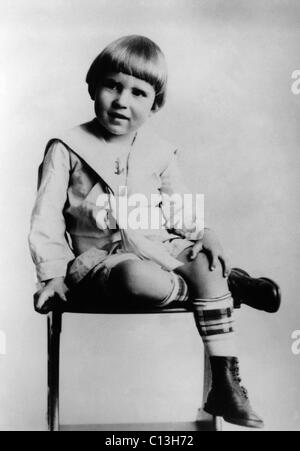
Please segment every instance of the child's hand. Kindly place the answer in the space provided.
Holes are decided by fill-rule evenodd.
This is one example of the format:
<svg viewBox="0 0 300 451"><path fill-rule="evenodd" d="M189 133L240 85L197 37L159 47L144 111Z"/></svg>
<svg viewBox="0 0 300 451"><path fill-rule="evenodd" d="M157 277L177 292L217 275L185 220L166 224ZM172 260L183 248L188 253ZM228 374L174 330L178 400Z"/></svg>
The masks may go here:
<svg viewBox="0 0 300 451"><path fill-rule="evenodd" d="M190 256L191 260L195 259L199 252L202 250L207 254L209 261L211 271L215 270L219 261L220 261L223 269L223 276L228 277L231 271L229 262L227 258L224 253L223 249L215 233L210 229L205 229L205 231L203 239L196 242L192 249Z"/></svg>
<svg viewBox="0 0 300 451"><path fill-rule="evenodd" d="M34 299L34 306L35 310L39 313L44 314L48 313L51 309L51 302L53 299L58 297L61 301L67 302L66 294L69 290L64 281L64 277L60 277L49 280L43 288L35 294Z"/></svg>

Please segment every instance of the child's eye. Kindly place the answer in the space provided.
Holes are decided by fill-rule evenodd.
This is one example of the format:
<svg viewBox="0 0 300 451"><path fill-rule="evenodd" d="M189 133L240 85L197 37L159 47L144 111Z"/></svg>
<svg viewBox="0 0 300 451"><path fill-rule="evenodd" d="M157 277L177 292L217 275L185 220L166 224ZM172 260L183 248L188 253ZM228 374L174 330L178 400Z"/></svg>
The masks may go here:
<svg viewBox="0 0 300 451"><path fill-rule="evenodd" d="M134 96L141 97L147 97L147 96L146 92L137 88L133 88L132 92Z"/></svg>
<svg viewBox="0 0 300 451"><path fill-rule="evenodd" d="M116 81L112 79L105 79L103 82L103 86L108 88L111 89L117 89L118 87L118 85Z"/></svg>

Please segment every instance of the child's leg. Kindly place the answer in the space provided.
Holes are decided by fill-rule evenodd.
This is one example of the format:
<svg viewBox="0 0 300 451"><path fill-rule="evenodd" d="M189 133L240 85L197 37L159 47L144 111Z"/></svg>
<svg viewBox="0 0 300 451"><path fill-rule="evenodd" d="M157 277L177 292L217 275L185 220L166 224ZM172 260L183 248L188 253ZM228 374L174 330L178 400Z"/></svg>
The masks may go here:
<svg viewBox="0 0 300 451"><path fill-rule="evenodd" d="M189 248L180 254L177 258L185 263L184 266L177 268L176 272L183 276L189 287L194 309L194 315L197 327L210 356L236 356L235 336L233 329L234 322L233 313L233 301L228 288L227 279L223 278L221 263L214 271L210 271L208 261L206 255L201 251L195 260L191 260L187 257L190 250Z"/></svg>
<svg viewBox="0 0 300 451"><path fill-rule="evenodd" d="M148 305L163 306L171 302L172 299L176 298L176 293L181 289L177 284L177 276L167 271L163 270L160 266L153 262L137 260L127 260L118 264L111 269L108 280L109 289L115 297L137 302L143 305Z"/></svg>
<svg viewBox="0 0 300 451"><path fill-rule="evenodd" d="M208 259L204 253L200 252L195 260L190 260L188 256L190 249L188 248L181 253L177 258L186 264L181 267L177 268L176 272L183 276L188 285L194 308L194 313L196 324L210 357L212 373L212 387L205 405L205 410L211 414L221 416L228 422L248 427L263 427L263 421L253 410L248 399L247 392L240 384L238 361L236 355L235 336L233 330L234 323L233 314L233 301L227 285L227 280L223 277L221 263L214 271L210 271Z"/></svg>

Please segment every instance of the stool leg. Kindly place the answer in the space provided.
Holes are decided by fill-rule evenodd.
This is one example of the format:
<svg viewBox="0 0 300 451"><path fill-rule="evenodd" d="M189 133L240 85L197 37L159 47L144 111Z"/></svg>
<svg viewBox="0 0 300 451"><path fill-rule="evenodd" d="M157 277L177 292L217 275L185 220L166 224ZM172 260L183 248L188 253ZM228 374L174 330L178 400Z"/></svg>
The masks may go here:
<svg viewBox="0 0 300 451"><path fill-rule="evenodd" d="M53 311L49 313L47 318L48 340L48 431L59 431L59 364L60 344L60 340L62 313Z"/></svg>
<svg viewBox="0 0 300 451"><path fill-rule="evenodd" d="M210 390L211 384L211 377L212 379L211 371L210 362L208 354L204 351L204 372L203 393L203 404L204 404L206 400ZM217 416L213 416L213 431L222 431L222 418Z"/></svg>
<svg viewBox="0 0 300 451"><path fill-rule="evenodd" d="M209 358L206 352L204 350L204 373L203 392L203 403L205 402L209 393L211 385L211 371Z"/></svg>

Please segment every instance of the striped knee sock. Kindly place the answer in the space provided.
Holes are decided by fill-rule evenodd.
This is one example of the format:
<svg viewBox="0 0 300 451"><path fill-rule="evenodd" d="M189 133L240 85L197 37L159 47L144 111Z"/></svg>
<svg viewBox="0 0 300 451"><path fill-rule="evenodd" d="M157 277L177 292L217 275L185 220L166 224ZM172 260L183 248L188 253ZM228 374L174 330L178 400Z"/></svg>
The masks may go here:
<svg viewBox="0 0 300 451"><path fill-rule="evenodd" d="M235 356L236 354L235 342L233 308L233 300L229 291L227 294L221 297L209 299L194 298L193 300L194 316L197 327L200 334L206 347L207 351L210 356Z"/></svg>
<svg viewBox="0 0 300 451"><path fill-rule="evenodd" d="M171 279L172 283L172 287L171 291L165 299L159 303L160 308L161 307L165 307L174 301L179 302L185 302L189 300L189 296L188 287L185 281L180 275L173 272L170 272Z"/></svg>

